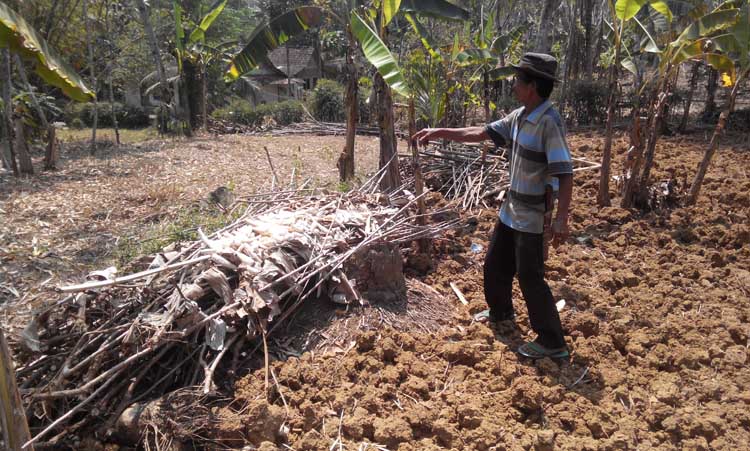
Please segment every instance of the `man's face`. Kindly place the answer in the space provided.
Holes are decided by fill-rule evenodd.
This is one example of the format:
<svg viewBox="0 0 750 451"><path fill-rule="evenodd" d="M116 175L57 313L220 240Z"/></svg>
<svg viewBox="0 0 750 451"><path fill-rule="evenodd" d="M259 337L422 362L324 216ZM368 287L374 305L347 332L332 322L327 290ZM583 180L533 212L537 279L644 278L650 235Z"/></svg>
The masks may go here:
<svg viewBox="0 0 750 451"><path fill-rule="evenodd" d="M526 103L531 97L535 89L533 82L529 81L523 81L528 79L521 74L515 74L514 81L512 89L515 97L520 103Z"/></svg>

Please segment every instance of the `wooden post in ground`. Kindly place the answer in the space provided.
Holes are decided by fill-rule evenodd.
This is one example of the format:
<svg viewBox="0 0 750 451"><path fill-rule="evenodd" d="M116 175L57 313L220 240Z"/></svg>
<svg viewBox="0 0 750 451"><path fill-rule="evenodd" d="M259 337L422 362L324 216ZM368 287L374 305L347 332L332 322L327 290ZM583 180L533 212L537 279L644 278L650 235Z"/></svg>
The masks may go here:
<svg viewBox="0 0 750 451"><path fill-rule="evenodd" d="M8 346L2 330L0 328L0 426L2 430L5 448L12 451L33 450L33 445L22 449L22 445L31 439L21 398L17 388L13 364Z"/></svg>
<svg viewBox="0 0 750 451"><path fill-rule="evenodd" d="M415 194L417 197L417 224L421 226L425 226L427 222L426 213L426 208L423 195L424 187L424 182L419 159L418 143L411 138L414 134L412 130L416 130L415 123L415 112L414 101L412 97L409 102L409 113L410 132L409 141L412 152L415 183ZM429 253L431 243L428 238L422 238L417 240L418 252L424 254Z"/></svg>

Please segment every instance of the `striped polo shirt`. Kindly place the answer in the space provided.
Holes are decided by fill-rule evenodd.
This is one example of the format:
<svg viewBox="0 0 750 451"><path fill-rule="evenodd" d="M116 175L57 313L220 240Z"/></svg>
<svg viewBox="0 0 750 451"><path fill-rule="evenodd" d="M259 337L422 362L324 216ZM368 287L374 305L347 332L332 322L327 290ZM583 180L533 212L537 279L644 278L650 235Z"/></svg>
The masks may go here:
<svg viewBox="0 0 750 451"><path fill-rule="evenodd" d="M510 172L510 187L504 201L499 214L502 222L515 230L532 233L542 233L545 207L545 186L549 184L556 188L559 181L552 176L573 173L570 152L565 139L565 129L561 116L547 99L531 112L527 114L524 107L515 110L505 117L486 126L487 133L497 146L509 146Z"/></svg>

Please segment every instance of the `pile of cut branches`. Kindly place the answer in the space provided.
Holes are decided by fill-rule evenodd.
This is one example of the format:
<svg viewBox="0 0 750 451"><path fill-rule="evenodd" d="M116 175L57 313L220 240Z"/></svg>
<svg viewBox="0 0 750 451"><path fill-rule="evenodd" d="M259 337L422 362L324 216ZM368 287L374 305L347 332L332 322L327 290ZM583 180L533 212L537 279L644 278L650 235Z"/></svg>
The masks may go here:
<svg viewBox="0 0 750 451"><path fill-rule="evenodd" d="M344 194L315 193L310 190L287 190L241 199L247 210L236 222L209 236L199 232L201 239L181 248L168 248L154 257L148 270L116 278L113 269L93 272L85 283L59 289L68 296L41 312L24 331L17 377L27 406L35 442L44 439L49 446L68 440L79 430L91 431L104 420L104 431L111 431L118 417L130 405L182 387L201 385L205 394L215 391L215 374L231 372L261 348L268 355L267 338L306 300L328 297L336 302L358 302L360 294L344 272L342 264L358 252L383 243L401 243L431 236L456 225L457 221L418 225L413 208L416 199L407 193L387 195L373 193L378 181L374 178L360 190Z"/></svg>
<svg viewBox="0 0 750 451"><path fill-rule="evenodd" d="M479 208L490 208L492 203L501 200L510 183L510 169L506 151L502 149L498 153L486 146L451 143L445 146L434 142L419 151L422 171L426 183L430 188L443 194L445 198L452 201L460 208L469 211ZM598 169L599 165L579 158L573 158L574 171ZM406 177L412 175L410 166L401 164L401 169ZM412 159L411 155L399 155L405 159Z"/></svg>

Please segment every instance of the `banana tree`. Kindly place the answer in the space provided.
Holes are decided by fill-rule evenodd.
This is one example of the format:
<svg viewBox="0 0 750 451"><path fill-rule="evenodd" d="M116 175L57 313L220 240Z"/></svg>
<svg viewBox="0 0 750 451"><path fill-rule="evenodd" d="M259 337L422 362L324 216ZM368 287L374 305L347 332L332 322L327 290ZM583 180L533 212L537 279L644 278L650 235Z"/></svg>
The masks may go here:
<svg viewBox="0 0 750 451"><path fill-rule="evenodd" d="M636 70L631 56L621 61L620 58L624 31L627 23L633 21L644 31L647 39L644 43L644 49L658 48L646 29L636 16L642 9L649 8L671 21L672 14L668 6L661 0L646 1L640 0L617 0L615 4L608 0L609 6L612 16L612 25L610 29L614 47L614 60L610 67L608 83L609 89L605 143L603 151L597 200L598 206L609 206L611 202L609 194L609 185L611 161L611 154L614 114L617 101L618 73L620 64L634 73Z"/></svg>
<svg viewBox="0 0 750 451"><path fill-rule="evenodd" d="M626 182L621 206L628 208L636 204L644 204L651 171L653 166L656 144L660 135L665 107L680 65L690 61L702 61L717 70L726 85L733 85L736 81L734 62L727 56L705 45L706 38L734 25L738 18L739 9L722 6L699 18L684 29L677 38L661 47L652 39L646 51L651 52L657 57L658 67L652 78L647 80L644 86L651 84L655 87L651 102L650 116L647 127L648 137L644 154L636 153L631 170L631 175Z"/></svg>
<svg viewBox="0 0 750 451"><path fill-rule="evenodd" d="M354 177L354 141L356 129L357 97L357 73L354 61L358 44L367 59L377 70L374 86L377 93L382 114L381 123L381 164L388 164L395 153L396 145L393 123L392 105L387 108L381 108L391 102L391 89L408 97L408 90L402 73L389 49L382 38L390 21L399 13L418 14L451 19L468 19L468 12L444 0L413 1L384 0L373 3L349 0L345 2L329 2L328 8L312 7L301 7L290 11L257 28L251 35L249 42L233 59L225 78L231 82L254 68L267 57L267 53L286 42L289 38L310 28L321 25L325 16L346 30L348 38L346 68L348 81L345 99L347 114L347 133L346 146L339 159L338 165L341 180L346 181ZM394 188L398 181L397 165L391 165L396 174L390 173L383 179L383 188Z"/></svg>
<svg viewBox="0 0 750 451"><path fill-rule="evenodd" d="M179 99L181 106L187 113L190 130L207 127L207 68L210 63L218 58L232 43L228 43L219 47L213 47L205 45L206 33L225 8L229 0L220 0L215 2L201 18L194 22L190 18L189 12L185 15L179 0L173 0L173 5L175 24L175 52L180 78L180 94Z"/></svg>
<svg viewBox="0 0 750 451"><path fill-rule="evenodd" d="M750 76L750 6L746 3L742 8L734 25L727 29L725 33L720 34L697 41L703 46L712 47L733 57L739 69L739 74L733 84L731 78L725 78L725 84L732 87L726 107L721 113L710 142L691 185L687 199L687 204L692 205L697 201L704 178L710 164L711 160L719 145L719 139L729 116L734 109L736 98L740 84Z"/></svg>
<svg viewBox="0 0 750 451"><path fill-rule="evenodd" d="M67 96L74 100L85 102L95 99L95 94L87 88L80 77L48 44L23 18L3 3L0 3L0 48L6 48L23 59L32 62L38 76L47 83L60 89ZM10 118L6 117L6 129L10 131ZM19 154L25 150L25 145L21 145L18 150ZM10 75L7 70L8 76L4 84L10 84ZM26 166L26 172L33 172L33 168ZM6 136L8 146L12 146L10 138ZM8 154L13 155L12 148ZM54 162L47 163L54 166ZM6 110L10 109L8 104Z"/></svg>

